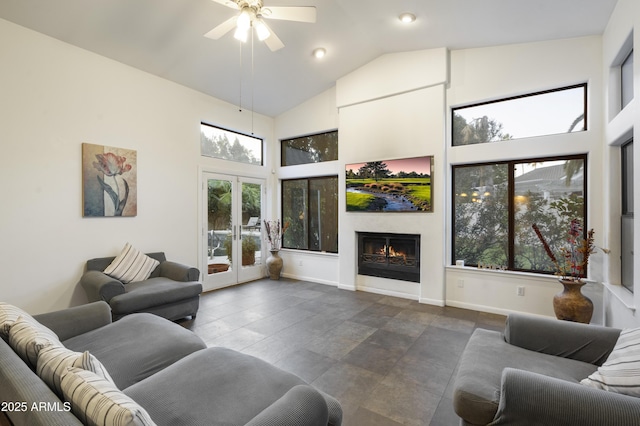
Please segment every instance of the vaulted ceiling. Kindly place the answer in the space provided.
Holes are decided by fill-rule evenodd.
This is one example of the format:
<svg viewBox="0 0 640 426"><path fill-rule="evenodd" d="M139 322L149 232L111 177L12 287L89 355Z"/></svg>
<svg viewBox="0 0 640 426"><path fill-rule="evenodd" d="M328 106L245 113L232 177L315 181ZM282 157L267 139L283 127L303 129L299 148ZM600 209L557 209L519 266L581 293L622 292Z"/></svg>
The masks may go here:
<svg viewBox="0 0 640 426"><path fill-rule="evenodd" d="M602 34L617 0L444 0L264 0L265 6L316 6L318 21L314 24L269 20L269 24L286 46L274 53L256 39L252 50L250 41L241 47L231 32L218 40L205 39L204 34L237 12L210 0L0 0L0 18L4 19L207 94L268 116L275 116L332 87L339 78L386 53L443 47L459 49ZM417 16L416 22L404 26L397 17L404 12L411 12ZM314 59L311 52L318 47L324 47L328 54L321 60Z"/></svg>

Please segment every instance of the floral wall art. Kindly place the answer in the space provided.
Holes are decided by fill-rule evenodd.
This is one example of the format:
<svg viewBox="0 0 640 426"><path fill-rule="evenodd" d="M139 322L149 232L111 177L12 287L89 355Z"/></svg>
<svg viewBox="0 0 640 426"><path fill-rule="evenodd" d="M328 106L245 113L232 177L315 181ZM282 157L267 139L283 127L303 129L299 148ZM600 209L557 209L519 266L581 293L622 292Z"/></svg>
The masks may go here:
<svg viewBox="0 0 640 426"><path fill-rule="evenodd" d="M137 216L137 152L134 150L82 143L83 198L83 217Z"/></svg>

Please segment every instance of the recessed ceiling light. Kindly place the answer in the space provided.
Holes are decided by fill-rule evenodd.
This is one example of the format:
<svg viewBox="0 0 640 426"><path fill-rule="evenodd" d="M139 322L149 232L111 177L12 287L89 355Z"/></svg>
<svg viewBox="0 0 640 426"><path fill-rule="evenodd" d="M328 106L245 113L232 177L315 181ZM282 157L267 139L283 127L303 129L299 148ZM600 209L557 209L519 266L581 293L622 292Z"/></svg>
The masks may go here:
<svg viewBox="0 0 640 426"><path fill-rule="evenodd" d="M414 14L410 13L404 13L400 15L399 16L399 20L404 23L406 24L414 22L416 20L416 16Z"/></svg>
<svg viewBox="0 0 640 426"><path fill-rule="evenodd" d="M326 49L322 48L317 48L313 50L313 56L318 59L323 58L326 54Z"/></svg>

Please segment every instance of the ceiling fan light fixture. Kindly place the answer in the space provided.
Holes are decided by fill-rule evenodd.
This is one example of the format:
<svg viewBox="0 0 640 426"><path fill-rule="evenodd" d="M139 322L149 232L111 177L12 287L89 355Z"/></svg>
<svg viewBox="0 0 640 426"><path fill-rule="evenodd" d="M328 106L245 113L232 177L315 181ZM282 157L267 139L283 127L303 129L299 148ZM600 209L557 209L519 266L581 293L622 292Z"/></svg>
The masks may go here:
<svg viewBox="0 0 640 426"><path fill-rule="evenodd" d="M234 38L244 43L248 40L248 37L249 29L244 29L238 26L235 31L234 34Z"/></svg>
<svg viewBox="0 0 640 426"><path fill-rule="evenodd" d="M258 38L261 42L265 40L271 36L271 32L267 26L262 20L258 19L255 24L255 27Z"/></svg>
<svg viewBox="0 0 640 426"><path fill-rule="evenodd" d="M315 48L312 53L315 58L319 59L323 58L326 54L326 49L324 48Z"/></svg>
<svg viewBox="0 0 640 426"><path fill-rule="evenodd" d="M408 13L403 13L400 15L399 16L399 20L403 23L408 24L413 22L416 20L416 16L414 14L410 13L406 12Z"/></svg>
<svg viewBox="0 0 640 426"><path fill-rule="evenodd" d="M251 27L252 18L251 14L247 8L246 8L244 9L243 9L239 16L238 16L236 24L238 29L247 30Z"/></svg>

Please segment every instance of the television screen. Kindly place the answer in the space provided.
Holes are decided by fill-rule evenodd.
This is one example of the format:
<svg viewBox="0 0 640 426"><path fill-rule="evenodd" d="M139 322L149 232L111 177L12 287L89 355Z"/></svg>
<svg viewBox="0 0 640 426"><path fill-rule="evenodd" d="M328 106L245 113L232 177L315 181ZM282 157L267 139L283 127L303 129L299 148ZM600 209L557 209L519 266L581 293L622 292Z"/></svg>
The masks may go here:
<svg viewBox="0 0 640 426"><path fill-rule="evenodd" d="M346 211L351 212L432 212L432 191L431 180L433 160L433 156L347 164L345 168L346 178Z"/></svg>

